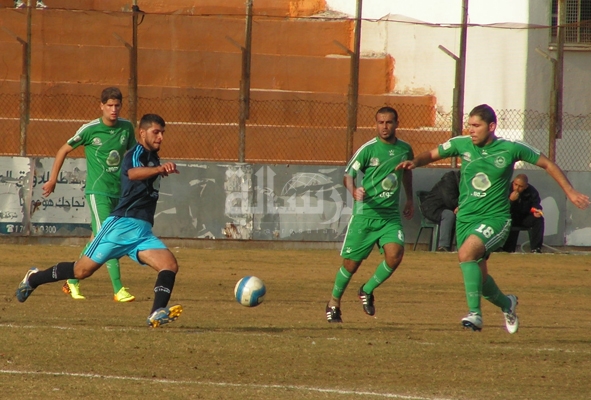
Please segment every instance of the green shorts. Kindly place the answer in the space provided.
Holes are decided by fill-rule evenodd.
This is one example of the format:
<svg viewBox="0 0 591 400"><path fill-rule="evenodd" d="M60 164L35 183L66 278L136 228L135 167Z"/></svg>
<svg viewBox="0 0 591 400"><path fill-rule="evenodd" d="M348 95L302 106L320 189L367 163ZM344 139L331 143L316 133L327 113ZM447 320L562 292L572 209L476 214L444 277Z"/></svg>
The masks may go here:
<svg viewBox="0 0 591 400"><path fill-rule="evenodd" d="M91 215L91 221L92 231L94 235L99 231L101 227L103 222L110 214L119 202L119 198L96 194L85 194L86 201L89 206Z"/></svg>
<svg viewBox="0 0 591 400"><path fill-rule="evenodd" d="M399 220L389 220L365 218L361 216L357 215L351 217L341 251L341 256L346 259L357 261L361 261L367 258L376 243L383 254L383 245L390 243L396 243L404 247L405 240L401 224Z"/></svg>
<svg viewBox="0 0 591 400"><path fill-rule="evenodd" d="M463 222L457 221L456 232L458 249L470 235L476 235L483 243L485 247L485 256L493 252L497 249L503 246L510 232L511 224L511 219L501 218L488 218L485 223L477 222Z"/></svg>

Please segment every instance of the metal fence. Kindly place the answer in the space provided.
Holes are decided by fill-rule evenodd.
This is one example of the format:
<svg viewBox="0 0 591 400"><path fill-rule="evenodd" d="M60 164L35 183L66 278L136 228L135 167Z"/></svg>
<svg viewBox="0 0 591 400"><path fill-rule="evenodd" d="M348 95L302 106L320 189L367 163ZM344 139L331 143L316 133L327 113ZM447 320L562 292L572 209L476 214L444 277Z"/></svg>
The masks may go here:
<svg viewBox="0 0 591 400"><path fill-rule="evenodd" d="M130 16L134 13L60 10L22 10L0 9L0 39L5 67L0 95L0 121L4 129L0 155L54 156L58 149L84 123L100 115L98 94L105 86L119 86L126 96L122 116L134 119L146 112L158 112L167 120L167 141L161 154L165 158L232 162L296 164L345 164L353 150L375 135L374 114L379 106L390 105L400 111L399 137L411 143L416 153L429 150L452 136L453 111L443 112L437 106L437 98L431 94L409 95L393 94L393 62L387 55L363 58L358 65L359 96L351 96L351 85L357 81L348 53L342 48L350 48L350 31L357 21L340 17L333 20L325 16L320 20L254 15L251 53L245 54L245 19L235 16L207 15L145 14ZM498 109L498 136L526 141L546 153L555 153L558 164L565 170L590 171L591 139L591 115L562 115L562 136L553 140L550 114L536 111ZM316 25L321 22L334 25L332 30L322 30ZM243 91L245 77L249 79L250 91ZM83 152L78 149L71 156L83 158ZM313 45L297 42L313 39ZM245 75L245 59L251 63ZM452 97L452 93L438 95Z"/></svg>

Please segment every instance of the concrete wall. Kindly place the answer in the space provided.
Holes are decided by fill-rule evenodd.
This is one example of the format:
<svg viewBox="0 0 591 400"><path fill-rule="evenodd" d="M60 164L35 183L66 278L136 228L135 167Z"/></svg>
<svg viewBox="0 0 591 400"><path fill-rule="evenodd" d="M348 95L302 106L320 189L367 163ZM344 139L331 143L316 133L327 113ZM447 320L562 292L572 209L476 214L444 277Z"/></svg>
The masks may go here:
<svg viewBox="0 0 591 400"><path fill-rule="evenodd" d="M178 161L179 174L162 180L159 201L155 219L155 233L162 237L184 239L204 238L217 240L232 239L278 241L341 242L351 214L352 199L341 183L345 167L321 165L260 165L229 163L188 162ZM88 206L85 202L83 191L86 180L85 159L66 159L55 193L44 199L41 194L41 186L47 178L53 162L51 158L0 157L0 235L6 237L85 237L90 235ZM591 246L591 216L588 211L579 210L567 201L558 185L544 171L539 170L527 171L530 181L540 192L546 220L545 243L552 246ZM429 190L448 169L434 168L421 168L413 172L414 190ZM407 243L414 243L419 230L420 218L417 212L411 221L403 220ZM587 194L591 194L588 183L591 173L568 173L569 178L577 188ZM424 233L418 243L427 243L429 235ZM522 234L521 242L528 239Z"/></svg>
<svg viewBox="0 0 591 400"><path fill-rule="evenodd" d="M502 0L493 2L469 2L469 24L486 26L469 28L467 43L467 62L465 103L467 110L478 104L487 103L498 109L534 110L547 113L552 83L552 64L537 52L536 48L555 57L555 52L549 49L550 34L548 29L540 29L550 24L551 2L536 0ZM364 50L383 52L393 54L396 60L396 88L402 93L430 92L438 98L438 105L442 111L449 111L452 104L455 65L452 59L442 53L437 46L441 44L457 55L459 51L459 29L447 28L446 24L457 24L461 22L461 0L445 0L441 1L421 0L411 2L371 0L364 0L363 18L425 23L427 25L410 28L404 23L366 21L364 25ZM564 112L572 114L591 114L591 100L585 89L591 85L591 52L565 51L564 94ZM355 0L327 0L329 9L355 15ZM523 29L529 26L536 29Z"/></svg>

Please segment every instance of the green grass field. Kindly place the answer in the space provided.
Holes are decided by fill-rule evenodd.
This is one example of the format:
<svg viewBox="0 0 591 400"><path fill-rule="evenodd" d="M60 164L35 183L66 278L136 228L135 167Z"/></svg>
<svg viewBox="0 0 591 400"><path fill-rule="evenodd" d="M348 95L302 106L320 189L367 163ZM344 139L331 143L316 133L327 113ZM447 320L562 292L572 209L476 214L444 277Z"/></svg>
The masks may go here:
<svg viewBox="0 0 591 400"><path fill-rule="evenodd" d="M370 276L381 259L377 251L362 266L342 299L343 324L328 324L323 313L340 260L337 250L213 250L173 248L181 266L171 303L180 303L185 310L178 321L158 329L149 329L144 324L151 307L155 272L124 259L122 263L123 282L137 299L134 303L121 304L113 302L110 282L105 267L80 284L87 299L76 301L61 293L61 283L40 286L23 305L14 298L15 287L31 265L46 269L57 261L76 259L81 247L0 245L2 305L0 316L0 385L3 399L88 399L160 397L170 399L423 399L591 399L591 257L585 255L531 254L493 254L488 269L504 292L519 295L520 332L512 336L505 332L503 314L489 303L484 303L484 329L480 333L463 330L459 320L467 313L461 275L455 254L407 251L403 263L395 274L376 291L376 317L365 316L356 295L358 287ZM268 289L264 304L254 308L241 307L233 298L233 288L239 277L253 274L264 280Z"/></svg>

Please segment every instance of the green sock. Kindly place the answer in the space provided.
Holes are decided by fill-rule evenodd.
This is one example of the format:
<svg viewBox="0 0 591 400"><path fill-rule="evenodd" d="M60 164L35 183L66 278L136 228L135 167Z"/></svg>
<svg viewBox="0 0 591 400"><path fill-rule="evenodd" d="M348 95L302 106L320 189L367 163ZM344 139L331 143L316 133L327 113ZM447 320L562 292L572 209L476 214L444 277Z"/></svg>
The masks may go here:
<svg viewBox="0 0 591 400"><path fill-rule="evenodd" d="M379 286L393 274L394 270L387 265L385 261L382 261L378 266L373 276L367 281L363 287L363 292L370 294Z"/></svg>
<svg viewBox="0 0 591 400"><path fill-rule="evenodd" d="M477 262L475 261L470 261L468 262L461 262L460 265L463 275L467 302L470 312L476 313L482 316L481 306L482 284L482 274Z"/></svg>
<svg viewBox="0 0 591 400"><path fill-rule="evenodd" d="M488 275L487 278L482 287L482 293L484 298L503 310L509 310L511 306L511 302L506 295L504 295L497 285L492 276Z"/></svg>
<svg viewBox="0 0 591 400"><path fill-rule="evenodd" d="M336 275L336 276L333 288L332 293L333 298L340 299L348 285L352 277L352 274L346 270L344 266L341 266Z"/></svg>
<svg viewBox="0 0 591 400"><path fill-rule="evenodd" d="M111 259L106 262L107 269L112 283L113 289L115 294L119 292L119 291L123 286L121 282L120 270L119 261L116 259Z"/></svg>

